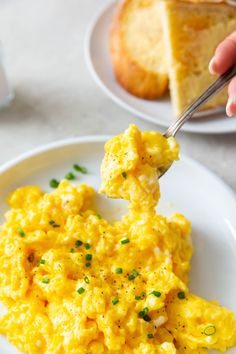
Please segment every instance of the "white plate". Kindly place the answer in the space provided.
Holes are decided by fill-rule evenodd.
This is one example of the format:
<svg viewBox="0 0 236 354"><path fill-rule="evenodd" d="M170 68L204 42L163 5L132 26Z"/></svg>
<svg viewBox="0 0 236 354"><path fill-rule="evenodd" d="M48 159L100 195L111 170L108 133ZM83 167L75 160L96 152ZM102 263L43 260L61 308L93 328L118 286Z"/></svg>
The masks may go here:
<svg viewBox="0 0 236 354"><path fill-rule="evenodd" d="M190 287L192 292L208 299L217 299L224 305L230 308L236 313L236 284L235 280L236 268L236 201L234 193L222 181L203 166L186 157L182 156L181 161L175 164L165 176L161 178L161 187L162 195L159 210L163 214L168 215L176 211L183 212L192 222L194 247L195 251L192 262L192 266ZM70 171L73 164L78 162L88 168L89 174L79 176L78 182L86 182L98 189L100 182L100 165L104 154L103 147L107 137L85 137L83 138L75 138L55 143L39 148L20 157L0 168L0 216L7 208L5 199L9 192L20 186L31 184L37 184L46 190L50 190L48 183L51 178L63 178L66 172ZM126 209L125 204L99 196L96 201L98 211L105 217L113 217ZM18 353L4 338L0 336L0 353L9 354ZM236 354L236 348L229 353Z"/></svg>
<svg viewBox="0 0 236 354"><path fill-rule="evenodd" d="M114 2L100 11L90 25L85 41L85 54L86 62L91 73L96 82L100 87L113 101L136 116L143 119L159 125L166 128L173 122L173 115L169 98L162 100L150 101L137 98L124 90L117 82L114 77L109 50L109 33L115 6ZM236 132L236 120L225 116L224 109L221 108L207 113L201 113L199 118L193 119L184 125L182 130L187 132L211 134L228 133Z"/></svg>

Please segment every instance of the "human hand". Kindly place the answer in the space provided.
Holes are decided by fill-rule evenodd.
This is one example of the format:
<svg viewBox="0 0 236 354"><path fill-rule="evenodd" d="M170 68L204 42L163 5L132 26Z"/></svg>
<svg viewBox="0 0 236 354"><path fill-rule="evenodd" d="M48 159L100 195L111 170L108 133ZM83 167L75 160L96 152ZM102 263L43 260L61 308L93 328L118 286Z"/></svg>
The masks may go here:
<svg viewBox="0 0 236 354"><path fill-rule="evenodd" d="M216 49L215 54L211 60L209 64L209 70L211 74L222 74L234 64L236 63L236 30L220 43ZM228 87L228 101L226 107L226 112L229 117L236 115L236 76L231 81Z"/></svg>

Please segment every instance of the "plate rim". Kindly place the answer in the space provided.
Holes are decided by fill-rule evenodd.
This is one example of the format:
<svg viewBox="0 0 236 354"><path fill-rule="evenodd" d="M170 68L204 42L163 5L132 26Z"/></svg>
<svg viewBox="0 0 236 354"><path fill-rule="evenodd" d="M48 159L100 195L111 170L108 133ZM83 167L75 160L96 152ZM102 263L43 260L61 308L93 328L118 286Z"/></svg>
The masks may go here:
<svg viewBox="0 0 236 354"><path fill-rule="evenodd" d="M104 145L107 140L113 137L113 135L84 135L86 136L69 137L71 138L62 139L44 144L29 150L19 155L0 165L0 180L2 174L6 172L16 165L32 157L36 156L40 154L57 148L64 147L69 145L73 145L85 143L101 143L101 141ZM183 153L180 153L180 160L184 161L193 166L197 168L202 170L213 178L216 183L220 186L232 201L235 205L236 210L236 191L229 185L218 175L209 168L200 162L190 157Z"/></svg>
<svg viewBox="0 0 236 354"><path fill-rule="evenodd" d="M158 126L166 129L170 126L163 121L159 120L158 121L147 114L138 110L120 98L109 89L102 81L100 77L97 73L95 69L92 61L91 50L91 41L94 31L94 29L100 19L104 14L115 6L116 2L114 0L110 0L104 4L106 5L101 6L97 11L90 22L87 28L84 39L84 56L87 67L93 79L100 89L114 102L119 106L140 119L147 121ZM217 130L215 131L210 128L200 129L195 126L197 125L192 125L187 124L182 127L181 131L186 133L201 134L210 134L214 135L227 134L234 134L236 131L236 126L232 128L229 127L223 128L219 131ZM204 118L200 116L199 119ZM225 119L229 119L226 116Z"/></svg>

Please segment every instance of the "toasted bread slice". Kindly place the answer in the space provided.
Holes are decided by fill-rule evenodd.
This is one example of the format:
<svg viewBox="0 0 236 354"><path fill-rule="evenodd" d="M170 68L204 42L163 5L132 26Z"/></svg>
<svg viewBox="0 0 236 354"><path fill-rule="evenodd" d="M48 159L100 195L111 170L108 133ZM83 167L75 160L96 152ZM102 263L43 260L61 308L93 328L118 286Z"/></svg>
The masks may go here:
<svg viewBox="0 0 236 354"><path fill-rule="evenodd" d="M118 6L112 26L110 41L111 53L114 71L116 77L119 83L130 93L141 98L148 99L155 99L164 95L168 87L168 78L164 48L161 15L161 8L159 0L123 0Z"/></svg>
<svg viewBox="0 0 236 354"><path fill-rule="evenodd" d="M172 103L175 114L178 115L196 98L215 80L214 76L210 75L208 68L209 62L214 53L217 46L225 37L236 29L236 8L225 4L203 3L192 3L170 0L166 0L162 2L163 10L163 24L166 49L166 59L167 57ZM205 104L203 110L220 106L225 104L227 99L227 92L226 89Z"/></svg>

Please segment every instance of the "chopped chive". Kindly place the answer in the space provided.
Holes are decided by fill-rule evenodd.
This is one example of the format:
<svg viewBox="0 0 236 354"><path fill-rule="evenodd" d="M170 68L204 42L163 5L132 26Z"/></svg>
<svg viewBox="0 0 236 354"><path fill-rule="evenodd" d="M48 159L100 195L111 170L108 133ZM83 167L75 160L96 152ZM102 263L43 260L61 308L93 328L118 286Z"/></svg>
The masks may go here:
<svg viewBox="0 0 236 354"><path fill-rule="evenodd" d="M138 315L140 316L138 317L142 317L145 316L145 313L143 309L142 311L140 311Z"/></svg>
<svg viewBox="0 0 236 354"><path fill-rule="evenodd" d="M79 247L84 243L80 240L76 240L75 245L77 247Z"/></svg>
<svg viewBox="0 0 236 354"><path fill-rule="evenodd" d="M55 221L54 220L50 220L49 223L51 225L55 224Z"/></svg>
<svg viewBox="0 0 236 354"><path fill-rule="evenodd" d="M179 291L177 295L178 297L178 298L182 300L183 299L185 299L185 294L182 290L180 293Z"/></svg>
<svg viewBox="0 0 236 354"><path fill-rule="evenodd" d="M134 269L130 275L128 276L128 280L133 280L140 274Z"/></svg>
<svg viewBox="0 0 236 354"><path fill-rule="evenodd" d="M76 178L73 172L68 172L65 176L66 179L69 180L74 180Z"/></svg>
<svg viewBox="0 0 236 354"><path fill-rule="evenodd" d="M139 295L135 296L136 301L137 300L141 300L144 299L146 295L145 292L142 292L141 295Z"/></svg>
<svg viewBox="0 0 236 354"><path fill-rule="evenodd" d="M43 259L40 259L37 265L39 268L39 266L44 264L47 262Z"/></svg>
<svg viewBox="0 0 236 354"><path fill-rule="evenodd" d="M51 225L55 228L59 228L61 226L58 224L53 223L55 224Z"/></svg>
<svg viewBox="0 0 236 354"><path fill-rule="evenodd" d="M135 279L135 276L132 274L131 273L128 277L128 281L129 279L130 281Z"/></svg>
<svg viewBox="0 0 236 354"><path fill-rule="evenodd" d="M144 309L139 312L139 317L143 318L144 316L148 314L149 310L146 306L145 308L142 308Z"/></svg>
<svg viewBox="0 0 236 354"><path fill-rule="evenodd" d="M34 254L32 253L27 257L29 258L27 258L30 263L33 263L34 261Z"/></svg>
<svg viewBox="0 0 236 354"><path fill-rule="evenodd" d="M148 315L144 315L143 318L146 322L150 322L151 320L150 316Z"/></svg>
<svg viewBox="0 0 236 354"><path fill-rule="evenodd" d="M22 237L26 236L25 235L25 233L21 227L20 226L17 230L18 234Z"/></svg>
<svg viewBox="0 0 236 354"><path fill-rule="evenodd" d="M116 267L115 273L118 274L122 274L123 273L123 269L119 267L117 269Z"/></svg>
<svg viewBox="0 0 236 354"><path fill-rule="evenodd" d="M121 242L120 240L121 244L126 244L130 242L131 241L127 238L126 238L124 239L122 239Z"/></svg>
<svg viewBox="0 0 236 354"><path fill-rule="evenodd" d="M148 340L149 339L155 338L154 337L152 333L148 333L147 336Z"/></svg>
<svg viewBox="0 0 236 354"><path fill-rule="evenodd" d="M119 299L118 298L114 298L112 301L112 304L115 305L118 303L119 303Z"/></svg>
<svg viewBox="0 0 236 354"><path fill-rule="evenodd" d="M207 336L210 336L215 334L216 332L216 327L212 325L207 326L204 330L204 334Z"/></svg>
<svg viewBox="0 0 236 354"><path fill-rule="evenodd" d="M90 282L88 277L86 275L84 278L85 283L89 284Z"/></svg>
<svg viewBox="0 0 236 354"><path fill-rule="evenodd" d="M122 175L125 180L127 177L127 173L125 171L121 173L123 174Z"/></svg>
<svg viewBox="0 0 236 354"><path fill-rule="evenodd" d="M57 188L59 185L59 181L58 181L55 179L51 179L49 183L50 187L55 188Z"/></svg>
<svg viewBox="0 0 236 354"><path fill-rule="evenodd" d="M81 287L76 291L80 294L84 293L85 289L82 287Z"/></svg>
<svg viewBox="0 0 236 354"><path fill-rule="evenodd" d="M149 310L146 306L144 309L139 312L139 317L142 318L147 322L151 321L151 319L149 315L148 314Z"/></svg>
<svg viewBox="0 0 236 354"><path fill-rule="evenodd" d="M136 295L135 298L137 300L141 300L145 298L146 294L143 292L142 291L141 295Z"/></svg>
<svg viewBox="0 0 236 354"><path fill-rule="evenodd" d="M74 248L71 248L70 251L70 253L74 253L75 252Z"/></svg>
<svg viewBox="0 0 236 354"><path fill-rule="evenodd" d="M135 268L132 272L132 273L136 278L139 274L138 271L136 271Z"/></svg>
<svg viewBox="0 0 236 354"><path fill-rule="evenodd" d="M77 172L82 172L80 173L86 174L87 172L87 168L83 167L78 164L74 164L73 167Z"/></svg>
<svg viewBox="0 0 236 354"><path fill-rule="evenodd" d="M85 265L86 267L90 267L91 266L91 262L86 262Z"/></svg>
<svg viewBox="0 0 236 354"><path fill-rule="evenodd" d="M150 291L150 295L155 295L153 296L160 297L161 295L162 294L158 291L155 291L155 290L151 292Z"/></svg>
<svg viewBox="0 0 236 354"><path fill-rule="evenodd" d="M96 214L96 215L98 219L102 219L102 216L100 214Z"/></svg>
<svg viewBox="0 0 236 354"><path fill-rule="evenodd" d="M91 261L93 256L91 255L93 254L86 254L85 259L89 261Z"/></svg>
<svg viewBox="0 0 236 354"><path fill-rule="evenodd" d="M90 244L89 243L85 243L84 246L86 250L87 248L87 250L91 248Z"/></svg>
<svg viewBox="0 0 236 354"><path fill-rule="evenodd" d="M49 278L43 278L42 281L42 283L47 284L49 284L50 280Z"/></svg>

